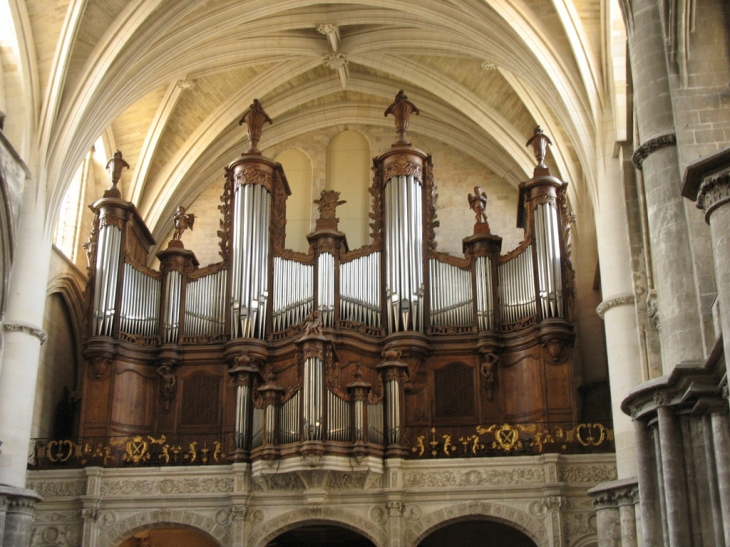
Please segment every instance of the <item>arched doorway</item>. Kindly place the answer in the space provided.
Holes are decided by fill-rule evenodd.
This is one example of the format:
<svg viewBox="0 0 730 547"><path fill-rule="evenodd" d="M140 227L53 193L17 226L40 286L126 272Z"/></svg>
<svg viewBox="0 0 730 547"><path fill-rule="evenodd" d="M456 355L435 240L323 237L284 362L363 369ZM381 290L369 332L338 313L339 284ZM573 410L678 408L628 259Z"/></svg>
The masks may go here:
<svg viewBox="0 0 730 547"><path fill-rule="evenodd" d="M535 542L522 532L506 524L485 520L469 521L456 522L440 528L436 530L421 541L418 547L442 547L446 545L457 545L461 547L537 547Z"/></svg>
<svg viewBox="0 0 730 547"><path fill-rule="evenodd" d="M332 525L316 524L304 526L290 530L276 537L267 544L267 547L316 547L320 546L329 547L375 547L374 543L365 537L356 532L346 528Z"/></svg>
<svg viewBox="0 0 730 547"><path fill-rule="evenodd" d="M140 532L122 542L118 547L221 547L215 539L200 531L191 528L171 526L166 527L152 528Z"/></svg>

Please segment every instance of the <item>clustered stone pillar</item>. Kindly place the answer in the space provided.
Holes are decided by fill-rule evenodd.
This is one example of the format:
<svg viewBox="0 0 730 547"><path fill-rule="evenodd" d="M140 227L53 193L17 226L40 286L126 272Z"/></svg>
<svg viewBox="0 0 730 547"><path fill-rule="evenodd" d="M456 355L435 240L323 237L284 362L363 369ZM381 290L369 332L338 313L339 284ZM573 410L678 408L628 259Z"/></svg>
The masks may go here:
<svg viewBox="0 0 730 547"><path fill-rule="evenodd" d="M0 485L0 544L4 547L26 547L30 544L31 536L31 525L36 503L42 500L40 496L29 490L4 485Z"/></svg>
<svg viewBox="0 0 730 547"><path fill-rule="evenodd" d="M643 173L659 319L661 352L664 372L668 374L679 362L704 358L700 319L694 282L692 259L684 204L677 190L680 186L680 178L673 113L659 6L655 0L635 0L632 4L633 26L629 28L629 43L638 126L642 143L634 155L634 163Z"/></svg>
<svg viewBox="0 0 730 547"><path fill-rule="evenodd" d="M726 359L730 352L730 154L730 149L726 149L705 157L689 165L685 173L682 195L696 201L696 205L705 213L705 220L710 226L716 283L718 295L720 322Z"/></svg>
<svg viewBox="0 0 730 547"><path fill-rule="evenodd" d="M637 520L634 507L639 494L636 479L620 479L618 480L602 484L589 490L588 494L593 497L593 504L596 508L598 547L638 547L637 532Z"/></svg>

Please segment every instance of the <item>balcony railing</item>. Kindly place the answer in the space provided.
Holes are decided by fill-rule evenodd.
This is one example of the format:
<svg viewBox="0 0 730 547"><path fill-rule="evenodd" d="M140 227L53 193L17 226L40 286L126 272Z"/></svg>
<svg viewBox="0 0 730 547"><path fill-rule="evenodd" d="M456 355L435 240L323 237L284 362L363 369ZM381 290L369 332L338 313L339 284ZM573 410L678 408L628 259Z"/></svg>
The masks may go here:
<svg viewBox="0 0 730 547"><path fill-rule="evenodd" d="M537 455L545 453L579 454L584 453L606 453L615 451L613 432L609 425L597 423L562 423L543 423L497 424L445 427L408 427L404 436L404 444L408 450L408 457L414 459L488 457ZM235 451L235 433L228 432L220 434L194 435L135 435L108 437L90 437L75 439L32 439L28 465L31 469L75 468L91 466L113 467L220 465L231 463L229 456ZM283 443L278 446L291 446L296 454L295 443Z"/></svg>

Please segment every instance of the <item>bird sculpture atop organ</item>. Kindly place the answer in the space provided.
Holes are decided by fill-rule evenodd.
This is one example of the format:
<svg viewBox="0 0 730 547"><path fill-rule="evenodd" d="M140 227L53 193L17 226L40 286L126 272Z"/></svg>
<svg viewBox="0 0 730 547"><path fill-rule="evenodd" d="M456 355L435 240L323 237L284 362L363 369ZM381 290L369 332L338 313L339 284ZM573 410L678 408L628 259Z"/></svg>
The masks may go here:
<svg viewBox="0 0 730 547"><path fill-rule="evenodd" d="M523 446L520 435L550 423L572 424L577 419L571 350L574 337L572 321L573 276L565 241L570 215L565 192L567 184L550 175L543 161L550 141L538 127L528 143L534 146L537 163L533 177L519 186L518 225L525 229L525 240L509 254L501 255L501 237L491 234L485 216L486 196L478 187L468 201L477 216L474 232L463 239L464 257L438 252L435 239L437 198L431 155L411 145L406 135L410 116L419 111L401 90L385 115L394 115L398 140L373 161L371 244L351 251L337 221L338 194L326 191L317 202L320 212L307 254L285 249L286 205L290 191L283 168L257 149L264 124L272 121L256 99L240 121L247 124L250 148L226 167L219 233L222 262L202 268L178 237L193 222L182 211L171 246L159 253L160 271L145 267L153 239L133 206L113 192L94 204L95 218L89 244L88 335L84 348L90 371L85 379L80 430L81 437L143 436L187 441L216 436L216 459L251 461L304 457L316 464L321 456L367 458L449 456L458 442L478 456L481 435L494 434L495 445L516 451ZM111 162L114 177L123 165Z"/></svg>

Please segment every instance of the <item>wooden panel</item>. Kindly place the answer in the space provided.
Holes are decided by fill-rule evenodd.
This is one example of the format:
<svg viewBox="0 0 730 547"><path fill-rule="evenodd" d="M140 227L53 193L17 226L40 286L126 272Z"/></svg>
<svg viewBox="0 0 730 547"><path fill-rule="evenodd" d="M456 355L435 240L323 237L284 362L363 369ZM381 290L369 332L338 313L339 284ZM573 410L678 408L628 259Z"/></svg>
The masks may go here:
<svg viewBox="0 0 730 547"><path fill-rule="evenodd" d="M533 353L521 355L510 367L510 362L504 363L509 366L499 367L500 390L504 400L505 420L514 422L535 420L540 418L543 414L544 400L542 385L541 362Z"/></svg>
<svg viewBox="0 0 730 547"><path fill-rule="evenodd" d="M137 432L150 428L152 424L152 402L154 382L147 367L136 365L120 365L115 372L111 421L114 426L133 426Z"/></svg>
<svg viewBox="0 0 730 547"><path fill-rule="evenodd" d="M111 375L109 374L99 380L90 377L91 374L86 377L83 404L83 410L80 423L80 435L83 436L91 435L90 430L98 431L92 434L97 436L99 428L103 429L101 435L105 435L105 430L107 425L110 394Z"/></svg>

